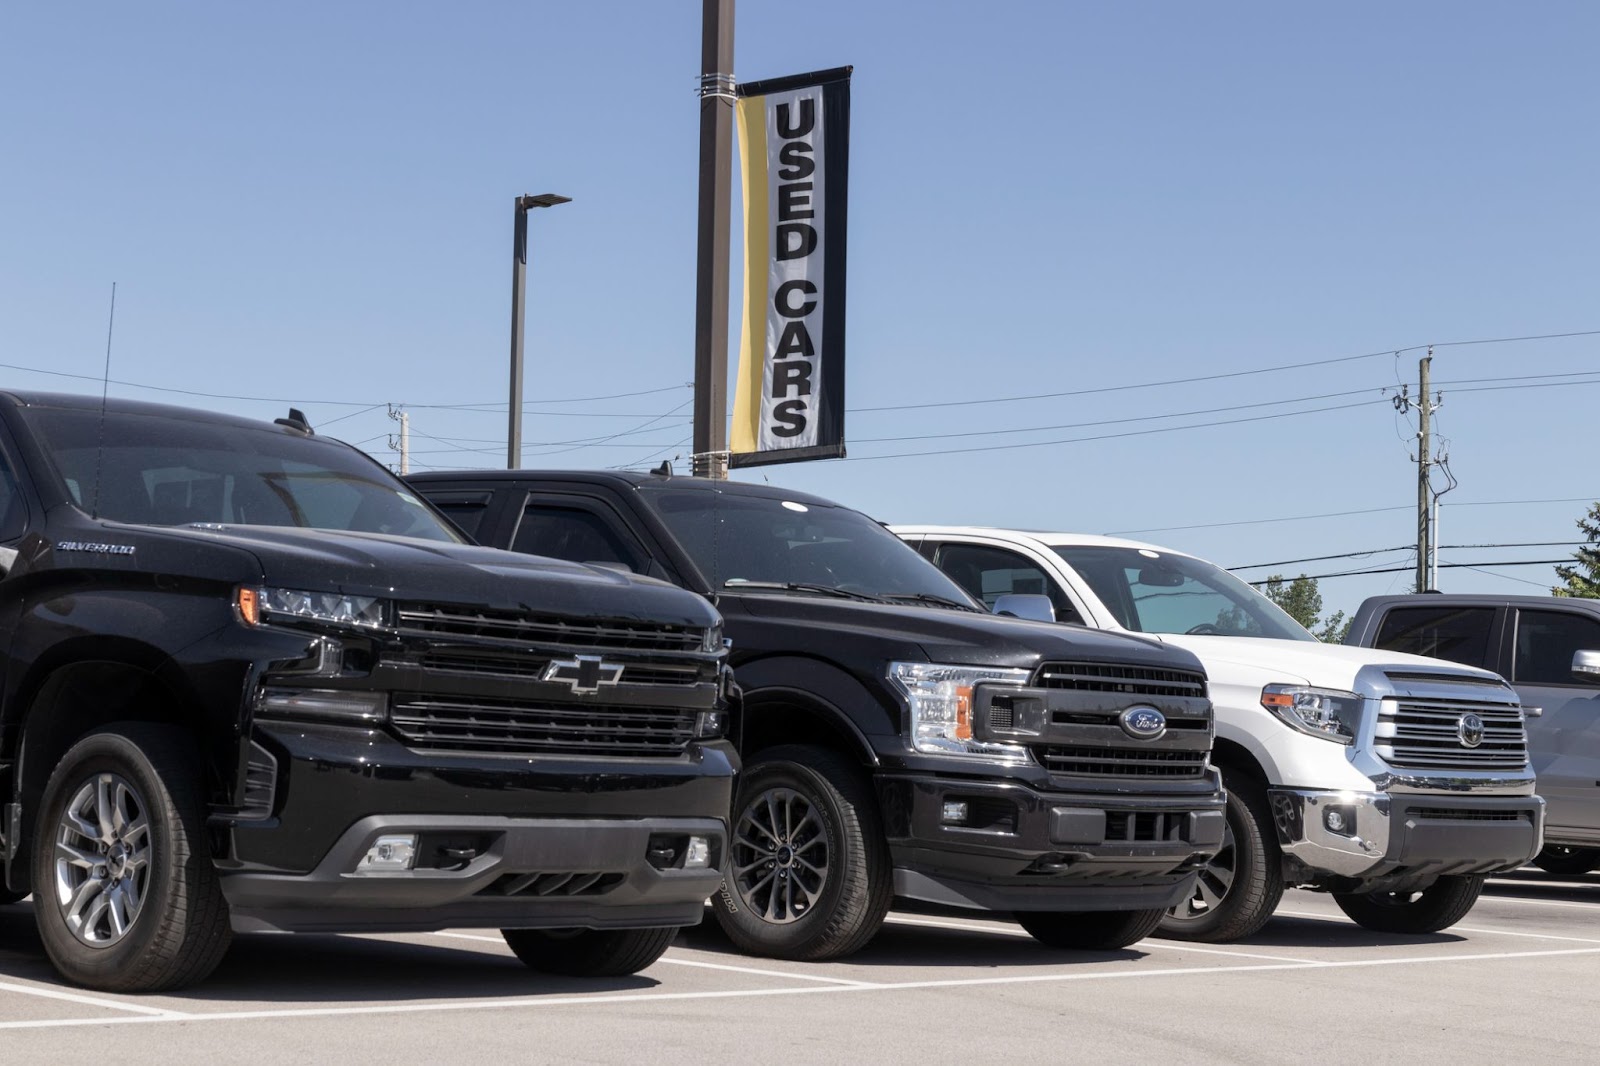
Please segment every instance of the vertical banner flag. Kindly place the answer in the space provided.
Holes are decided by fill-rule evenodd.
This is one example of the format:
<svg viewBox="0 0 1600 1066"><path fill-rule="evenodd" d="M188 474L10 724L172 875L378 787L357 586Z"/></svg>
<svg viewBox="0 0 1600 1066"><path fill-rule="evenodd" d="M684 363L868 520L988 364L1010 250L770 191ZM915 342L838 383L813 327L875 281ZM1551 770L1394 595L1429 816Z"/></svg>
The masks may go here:
<svg viewBox="0 0 1600 1066"><path fill-rule="evenodd" d="M826 71L738 85L737 119L743 180L745 243L744 306L729 465L739 467L844 456L846 257L850 66Z"/></svg>

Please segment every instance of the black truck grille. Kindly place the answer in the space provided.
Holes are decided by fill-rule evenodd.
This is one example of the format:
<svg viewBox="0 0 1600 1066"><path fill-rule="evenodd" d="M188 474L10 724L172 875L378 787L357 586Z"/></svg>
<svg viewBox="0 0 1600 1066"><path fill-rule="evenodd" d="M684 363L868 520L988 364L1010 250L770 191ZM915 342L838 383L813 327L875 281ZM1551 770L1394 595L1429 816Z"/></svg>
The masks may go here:
<svg viewBox="0 0 1600 1066"><path fill-rule="evenodd" d="M625 620L588 621L452 605L401 604L397 610L398 627L402 634L415 636L488 638L554 646L617 650L699 651L706 636L704 628Z"/></svg>
<svg viewBox="0 0 1600 1066"><path fill-rule="evenodd" d="M391 718L394 729L410 747L427 750L467 751L494 754L560 754L593 756L670 757L681 754L694 736L696 711L689 709L595 705L537 705L517 701L474 698L400 696L392 703Z"/></svg>
<svg viewBox="0 0 1600 1066"><path fill-rule="evenodd" d="M1099 664L1054 662L1043 664L1039 669L1035 683L1041 687L1089 692L1117 693L1150 697L1206 697L1206 680L1204 675L1191 672L1114 664Z"/></svg>
<svg viewBox="0 0 1600 1066"><path fill-rule="evenodd" d="M1201 751L1114 747L1039 745L1033 748L1036 758L1052 774L1069 776L1195 778L1205 774L1208 753Z"/></svg>
<svg viewBox="0 0 1600 1066"><path fill-rule="evenodd" d="M447 673L524 680L542 679L553 657L530 654L473 649L444 648L423 652L418 659L418 665L424 670ZM716 678L714 663L669 664L624 662L616 682L625 685L693 685L702 681L714 682Z"/></svg>

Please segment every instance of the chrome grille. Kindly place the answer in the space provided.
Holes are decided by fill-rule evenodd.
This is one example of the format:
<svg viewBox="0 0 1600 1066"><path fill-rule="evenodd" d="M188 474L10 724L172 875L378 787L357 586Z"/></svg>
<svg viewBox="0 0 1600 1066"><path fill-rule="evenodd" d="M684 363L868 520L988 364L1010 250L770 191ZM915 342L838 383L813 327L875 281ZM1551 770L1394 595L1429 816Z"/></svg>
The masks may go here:
<svg viewBox="0 0 1600 1066"><path fill-rule="evenodd" d="M1526 736L1521 711L1515 704L1406 697L1382 701L1376 729L1376 754L1394 767L1423 770L1456 769L1517 771L1528 766ZM1483 721L1483 737L1480 744L1471 748L1461 739L1462 719L1470 713Z"/></svg>
<svg viewBox="0 0 1600 1066"><path fill-rule="evenodd" d="M391 723L407 745L424 750L468 751L489 754L559 754L593 756L670 757L681 754L693 737L696 711L672 708L528 704L518 701L452 697L398 697L391 706Z"/></svg>
<svg viewBox="0 0 1600 1066"><path fill-rule="evenodd" d="M1039 745L1032 748L1036 757L1052 774L1076 776L1194 778L1205 773L1208 752L1164 749Z"/></svg>
<svg viewBox="0 0 1600 1066"><path fill-rule="evenodd" d="M1035 684L1042 687L1080 691L1129 694L1150 697L1206 697L1206 680L1204 675L1192 672L1113 664L1072 663L1054 662L1043 664L1039 669Z"/></svg>
<svg viewBox="0 0 1600 1066"><path fill-rule="evenodd" d="M615 619L592 621L450 605L402 604L397 609L398 628L403 635L486 638L555 646L621 650L697 651L706 636L704 628Z"/></svg>

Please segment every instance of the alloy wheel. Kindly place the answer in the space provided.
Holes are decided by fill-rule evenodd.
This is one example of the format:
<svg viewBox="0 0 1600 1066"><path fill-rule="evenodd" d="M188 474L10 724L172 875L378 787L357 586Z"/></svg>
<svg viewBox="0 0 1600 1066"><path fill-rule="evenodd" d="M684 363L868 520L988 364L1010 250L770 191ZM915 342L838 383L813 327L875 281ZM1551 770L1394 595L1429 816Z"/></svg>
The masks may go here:
<svg viewBox="0 0 1600 1066"><path fill-rule="evenodd" d="M805 795L789 787L774 787L754 795L741 813L735 828L731 851L731 879L745 907L768 922L787 925L804 917L817 905L827 881L830 857L826 832L817 808Z"/></svg>
<svg viewBox="0 0 1600 1066"><path fill-rule="evenodd" d="M1218 851L1200 871L1197 877L1194 892L1190 897L1172 908L1168 915L1177 921L1196 920L1214 912L1231 889L1238 873L1238 851L1231 826L1225 826L1222 844Z"/></svg>
<svg viewBox="0 0 1600 1066"><path fill-rule="evenodd" d="M58 824L54 849L55 900L68 927L78 940L92 947L106 948L120 941L136 921L144 902L149 879L151 836L146 803L129 781L116 774L102 771L80 786L66 805Z"/></svg>

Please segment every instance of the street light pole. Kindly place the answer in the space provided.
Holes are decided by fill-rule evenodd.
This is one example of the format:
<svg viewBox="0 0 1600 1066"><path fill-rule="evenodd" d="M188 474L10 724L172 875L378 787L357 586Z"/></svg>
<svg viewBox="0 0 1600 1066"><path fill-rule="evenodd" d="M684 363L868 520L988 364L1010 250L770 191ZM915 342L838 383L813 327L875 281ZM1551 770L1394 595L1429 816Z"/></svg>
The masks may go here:
<svg viewBox="0 0 1600 1066"><path fill-rule="evenodd" d="M727 477L727 375L729 255L729 221L734 91L734 0L703 0L699 162L698 237L692 473L721 479Z"/></svg>
<svg viewBox="0 0 1600 1066"><path fill-rule="evenodd" d="M525 271L527 260L527 217L529 209L554 206L571 201L569 197L552 194L519 196L515 198L509 404L508 445L507 457L508 469L517 469L521 467L524 351Z"/></svg>

